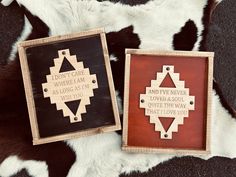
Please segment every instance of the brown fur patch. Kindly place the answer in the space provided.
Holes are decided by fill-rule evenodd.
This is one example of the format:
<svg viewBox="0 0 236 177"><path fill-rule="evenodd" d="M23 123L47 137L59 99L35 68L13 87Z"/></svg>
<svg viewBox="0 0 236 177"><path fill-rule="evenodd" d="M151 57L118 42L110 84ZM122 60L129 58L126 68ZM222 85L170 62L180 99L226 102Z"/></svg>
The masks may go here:
<svg viewBox="0 0 236 177"><path fill-rule="evenodd" d="M73 151L64 143L60 142L37 146L32 146L32 139L28 115L26 103L24 93L23 87L23 83L20 70L19 61L17 60L7 65L0 68L0 137L1 135L0 142L1 146L0 151L0 163L6 158L11 155L18 155L20 159L31 160L37 160L46 161L49 171L49 175L53 177L62 177L66 176L68 172L75 160L75 155Z"/></svg>

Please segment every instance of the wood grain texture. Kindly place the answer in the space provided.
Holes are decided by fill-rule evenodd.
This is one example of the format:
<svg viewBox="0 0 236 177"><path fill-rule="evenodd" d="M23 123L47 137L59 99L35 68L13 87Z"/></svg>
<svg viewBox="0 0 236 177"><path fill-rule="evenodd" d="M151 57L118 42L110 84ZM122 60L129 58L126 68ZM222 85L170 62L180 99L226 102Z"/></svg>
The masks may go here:
<svg viewBox="0 0 236 177"><path fill-rule="evenodd" d="M123 143L123 149L129 151L138 152L162 152L164 151L174 153L195 153L195 151L199 153L209 153L210 131L210 120L212 80L212 69L213 53L201 52L186 52L182 51L178 52L168 52L164 51L160 52L152 50L153 51L137 50L133 49L131 50L127 50L127 60L131 57L130 61L126 61L126 74L130 73L130 77L126 75L125 85L124 116ZM189 112L189 117L185 118L183 125L179 126L179 133L173 133L173 140L161 140L160 138L159 132L155 132L154 126L150 124L148 118L144 115L144 110L139 108L139 94L145 92L145 88L150 85L150 81L156 77L156 72L161 72L163 65L175 65L175 72L180 73L180 79L185 81L186 87L190 89L190 94L195 96L195 111Z"/></svg>
<svg viewBox="0 0 236 177"><path fill-rule="evenodd" d="M22 42L24 43L19 44L19 52L23 75L26 94L31 123L34 144L39 144L62 140L99 133L116 130L120 129L120 123L114 88L112 78L108 54L106 47L105 34L101 38L102 29L62 36L52 37ZM70 124L68 119L65 119L61 111L57 111L55 104L51 104L49 98L44 98L41 84L46 82L46 75L50 74L49 67L54 66L53 59L58 57L57 51L62 49L70 49L70 53L77 56L78 61L83 61L84 67L89 69L91 74L96 74L99 88L94 90L94 96L90 100L91 104L87 106L86 105L87 113L82 115L82 122Z"/></svg>
<svg viewBox="0 0 236 177"><path fill-rule="evenodd" d="M180 74L175 72L173 65L162 65L162 72L156 72L156 79L151 80L151 85L145 88L145 94L140 94L139 107L145 109L145 116L150 117L149 122L154 123L155 127L155 131L161 131L160 138L163 139L172 139L173 132L178 132L178 127L184 123L184 117L188 117L189 111L194 110L195 100L195 96L189 96L189 88L185 88L185 81L180 80ZM165 83L169 82L173 84L172 86Z"/></svg>

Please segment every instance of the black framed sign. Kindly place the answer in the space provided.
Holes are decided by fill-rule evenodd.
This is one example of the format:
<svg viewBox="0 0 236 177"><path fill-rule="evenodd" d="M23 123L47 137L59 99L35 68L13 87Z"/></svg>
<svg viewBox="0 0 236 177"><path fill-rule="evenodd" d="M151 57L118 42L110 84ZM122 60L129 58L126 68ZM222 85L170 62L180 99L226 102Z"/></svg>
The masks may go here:
<svg viewBox="0 0 236 177"><path fill-rule="evenodd" d="M99 29L67 35L51 37L21 42L18 46L21 66L29 114L34 145L39 144L52 142L104 132L120 130L120 122L114 87L106 41L104 30Z"/></svg>

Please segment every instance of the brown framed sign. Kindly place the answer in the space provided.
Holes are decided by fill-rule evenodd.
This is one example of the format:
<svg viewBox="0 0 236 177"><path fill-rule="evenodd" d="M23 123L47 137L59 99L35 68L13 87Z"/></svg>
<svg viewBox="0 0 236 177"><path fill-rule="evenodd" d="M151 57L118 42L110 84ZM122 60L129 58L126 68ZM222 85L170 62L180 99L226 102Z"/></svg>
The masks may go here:
<svg viewBox="0 0 236 177"><path fill-rule="evenodd" d="M96 29L89 31L67 35L51 37L26 41L19 43L18 47L23 78L31 127L34 145L39 144L46 143L95 134L105 132L118 130L121 128L113 81L106 41L105 33L103 29Z"/></svg>
<svg viewBox="0 0 236 177"><path fill-rule="evenodd" d="M213 59L214 53L210 52L176 51L171 52L163 51L128 49L126 51L125 80L124 108L123 129L123 142L122 149L131 152L154 152L159 153L163 152L167 153L192 154L196 153L203 154L210 153L210 130L211 108L211 97L213 77Z"/></svg>

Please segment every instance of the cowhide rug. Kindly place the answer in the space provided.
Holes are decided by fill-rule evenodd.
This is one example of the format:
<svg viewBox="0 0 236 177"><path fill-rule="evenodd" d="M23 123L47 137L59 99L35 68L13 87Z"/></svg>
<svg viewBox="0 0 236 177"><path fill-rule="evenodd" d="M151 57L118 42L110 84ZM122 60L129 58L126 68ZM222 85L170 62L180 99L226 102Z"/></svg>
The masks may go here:
<svg viewBox="0 0 236 177"><path fill-rule="evenodd" d="M204 46L211 13L214 8L219 1L209 0L156 0L136 1L144 4L134 6L126 4L127 0L121 1L124 3L118 3L106 1L84 0L16 0L25 14L25 25L21 35L17 40L31 39L37 37L44 37L50 35L56 35L82 31L100 27L104 27L107 34L108 45L117 94L119 98L120 111L122 115L122 106L121 102L123 93L124 61L124 54L125 48L143 48L163 50L205 50ZM30 130L18 60L14 60L17 52L14 44L9 60L9 64L5 68L1 69L0 84L1 84L0 93L1 102L0 121L0 164L0 176L4 177L8 177L15 174L23 169L30 175L34 177L45 177L49 176L58 177L62 176L75 177L117 177L122 173L129 173L133 171L137 171L144 172L157 165L174 157L174 155L162 154L130 154L121 151L121 136L114 132L83 138L37 146L32 146ZM221 104L219 97L214 90L212 97L213 97L212 140L211 144L212 154L207 156L198 156L203 159L207 159L213 156L220 156L232 158L236 157L236 121ZM1 3L7 7L13 0L3 0Z"/></svg>

